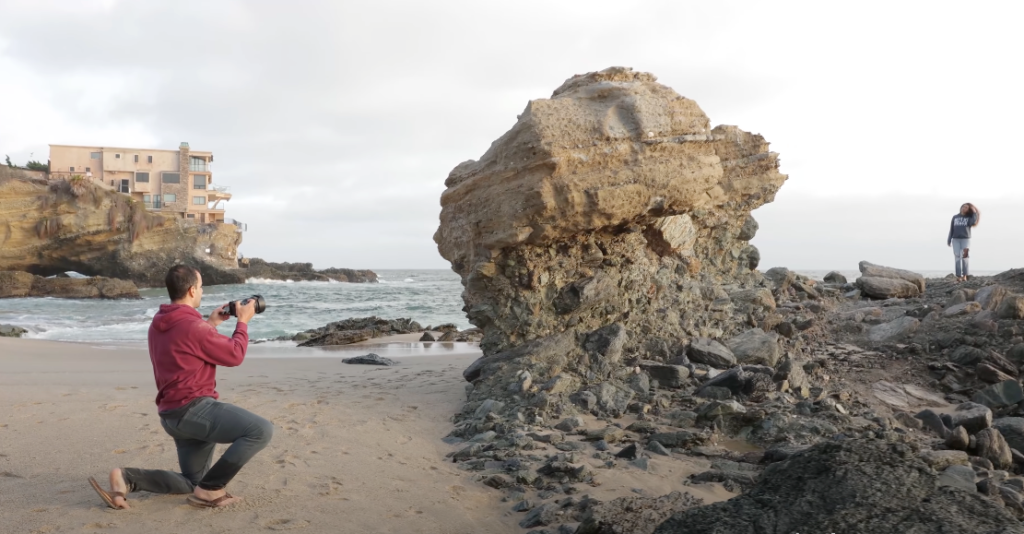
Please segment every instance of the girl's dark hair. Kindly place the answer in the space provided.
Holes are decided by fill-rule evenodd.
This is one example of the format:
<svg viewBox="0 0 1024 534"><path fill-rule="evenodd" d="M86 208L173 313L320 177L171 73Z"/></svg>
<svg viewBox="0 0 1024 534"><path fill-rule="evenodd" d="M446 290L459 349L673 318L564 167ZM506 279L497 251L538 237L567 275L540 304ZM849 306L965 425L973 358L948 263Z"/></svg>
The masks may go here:
<svg viewBox="0 0 1024 534"><path fill-rule="evenodd" d="M179 300L185 297L188 293L188 289L199 284L199 273L195 268L179 264L170 268L165 278L165 282L171 301Z"/></svg>
<svg viewBox="0 0 1024 534"><path fill-rule="evenodd" d="M967 203L962 204L968 206L969 212L975 214L975 227L980 223L981 214L979 209L972 203Z"/></svg>

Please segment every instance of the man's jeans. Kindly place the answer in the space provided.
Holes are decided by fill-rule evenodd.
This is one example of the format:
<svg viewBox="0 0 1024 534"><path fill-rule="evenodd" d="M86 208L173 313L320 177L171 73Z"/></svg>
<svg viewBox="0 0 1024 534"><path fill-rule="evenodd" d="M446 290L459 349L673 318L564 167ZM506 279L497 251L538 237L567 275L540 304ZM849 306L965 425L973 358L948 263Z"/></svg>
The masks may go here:
<svg viewBox="0 0 1024 534"><path fill-rule="evenodd" d="M123 468L122 472L129 492L142 491L166 494L191 493L196 485L205 490L218 490L224 488L247 462L268 444L272 436L273 426L271 422L244 409L225 403L218 402L207 396L197 401L187 412L177 419L160 418L164 430L175 439L181 472L132 468ZM217 443L232 443L220 459L212 465L214 449Z"/></svg>

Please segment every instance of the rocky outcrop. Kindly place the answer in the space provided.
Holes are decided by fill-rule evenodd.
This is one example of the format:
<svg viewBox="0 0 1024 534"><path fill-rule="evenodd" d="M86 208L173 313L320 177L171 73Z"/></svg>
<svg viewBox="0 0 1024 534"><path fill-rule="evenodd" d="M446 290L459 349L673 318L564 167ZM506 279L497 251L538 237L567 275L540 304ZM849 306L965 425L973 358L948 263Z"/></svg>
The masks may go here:
<svg viewBox="0 0 1024 534"><path fill-rule="evenodd" d="M236 252L243 236L233 224L198 224L161 216L125 195L100 188L85 181L41 180L7 173L0 177L0 270L17 270L45 276L74 271L90 276L100 276L130 280L140 287L160 287L167 270L174 263L188 263L200 269L206 285L244 282L245 277L237 272Z"/></svg>
<svg viewBox="0 0 1024 534"><path fill-rule="evenodd" d="M260 278L276 280L309 281L330 281L360 283L375 283L379 280L377 274L369 270L359 270L339 268L331 268L319 270L313 269L312 263L281 263L267 262L259 258L247 258L240 261L246 278Z"/></svg>
<svg viewBox="0 0 1024 534"><path fill-rule="evenodd" d="M680 512L657 528L655 534L778 534L798 532L952 532L968 534L1001 534L1024 533L1024 527L1006 508L974 491L975 474L969 467L930 465L920 458L918 447L912 444L860 439L823 443L767 468L759 482L748 492L731 500ZM956 484L956 478L966 469L967 485ZM944 469L942 475L934 469Z"/></svg>
<svg viewBox="0 0 1024 534"><path fill-rule="evenodd" d="M299 346L306 347L334 345L344 345L385 336L423 332L422 326L411 319L402 318L398 319L385 319L373 316L362 318L354 318L330 323L322 327L305 331L293 337L294 341L300 342Z"/></svg>
<svg viewBox="0 0 1024 534"><path fill-rule="evenodd" d="M75 298L80 299L96 298L105 299L123 299L140 298L138 288L130 281L100 277L84 278L76 278L56 277L46 278L19 271L0 271L0 298L33 297Z"/></svg>
<svg viewBox="0 0 1024 534"><path fill-rule="evenodd" d="M771 201L786 177L778 172L778 160L763 138L731 126L713 127L696 103L657 83L654 76L621 67L570 78L547 99L531 101L513 128L495 142L480 160L460 163L447 178L439 227L434 237L440 252L463 278L465 310L470 321L482 329L484 357L467 372L467 378L477 382L469 398L479 401L503 391L525 369L532 377L534 402L544 406L546 397L570 383L586 389L607 380L625 380L632 369L625 363L634 358L663 363L684 353L691 338L726 340L754 325L770 332L776 321L775 302L763 276L755 270L760 255L749 242L758 228L749 211ZM760 343L755 361L775 361L778 352ZM600 406L620 406L622 396L610 395Z"/></svg>

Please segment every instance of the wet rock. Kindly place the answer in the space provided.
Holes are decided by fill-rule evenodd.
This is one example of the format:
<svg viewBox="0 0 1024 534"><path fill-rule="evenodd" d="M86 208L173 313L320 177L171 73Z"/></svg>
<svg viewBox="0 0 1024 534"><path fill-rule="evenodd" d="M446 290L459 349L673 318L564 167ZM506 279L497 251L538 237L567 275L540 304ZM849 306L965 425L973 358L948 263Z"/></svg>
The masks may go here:
<svg viewBox="0 0 1024 534"><path fill-rule="evenodd" d="M12 325L0 324L0 337L20 337L24 334L28 332L26 329Z"/></svg>
<svg viewBox="0 0 1024 534"><path fill-rule="evenodd" d="M767 334L759 328L755 328L746 331L741 334L730 339L726 344L736 357L737 362L744 364L762 364L770 366L776 365L782 353L778 340L778 335L774 333Z"/></svg>
<svg viewBox="0 0 1024 534"><path fill-rule="evenodd" d="M730 500L677 513L655 530L655 534L756 534L810 532L850 532L850 525L856 525L857 532L944 532L1022 534L1024 529L1016 519L999 505L978 495L938 485L938 475L917 458L914 445L870 440L846 440L819 444L782 462L771 465L751 490Z"/></svg>
<svg viewBox="0 0 1024 534"><path fill-rule="evenodd" d="M1008 469L1012 463L1012 457L1009 445L998 430L994 428L987 428L974 435L977 441L976 448L976 455L989 460L998 469Z"/></svg>
<svg viewBox="0 0 1024 534"><path fill-rule="evenodd" d="M431 342L436 341L435 337L429 332L424 332L422 336L420 337L419 341L422 342Z"/></svg>
<svg viewBox="0 0 1024 534"><path fill-rule="evenodd" d="M366 355L342 359L342 363L351 364L373 365L386 366L394 366L397 362L388 358L382 357L374 353L371 353Z"/></svg>
<svg viewBox="0 0 1024 534"><path fill-rule="evenodd" d="M911 317L904 316L887 323L882 324L871 327L868 331L868 340L875 342L885 342L900 339L915 333L920 325L920 321Z"/></svg>
<svg viewBox="0 0 1024 534"><path fill-rule="evenodd" d="M702 363L718 368L726 369L736 365L737 361L736 357L729 348L714 340L703 338L698 338L692 342L688 348L687 354L693 362Z"/></svg>

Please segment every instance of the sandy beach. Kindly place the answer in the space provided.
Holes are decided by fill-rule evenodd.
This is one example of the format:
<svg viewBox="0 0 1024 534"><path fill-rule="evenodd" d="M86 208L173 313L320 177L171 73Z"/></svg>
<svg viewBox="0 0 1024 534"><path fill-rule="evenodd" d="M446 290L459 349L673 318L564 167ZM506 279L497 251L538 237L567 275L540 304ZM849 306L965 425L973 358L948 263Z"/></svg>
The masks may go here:
<svg viewBox="0 0 1024 534"><path fill-rule="evenodd" d="M522 515L510 512L511 503L501 503L503 493L483 486L475 475L458 469L444 455L461 447L441 441L451 428L450 417L460 409L466 391L461 372L479 353L474 345L431 347L404 339L392 345L365 345L341 351L312 351L313 357L294 357L296 349L254 346L242 366L218 370L220 398L255 412L275 423L274 440L235 479L228 489L246 500L224 510L200 510L187 506L183 495L130 494L131 511L108 510L85 482L90 475L104 482L113 466L178 469L173 442L160 427L153 400L156 392L146 349L117 347L0 338L0 531L7 533L104 532L116 533L249 532L256 530L301 530L305 532L524 533L517 525ZM682 486L683 477L707 466L665 459L652 461L651 471L613 469L589 495L607 500L644 487L649 496L685 489L709 502L732 496L716 485ZM341 357L372 352L400 359L395 368L341 364ZM446 355L399 356L402 352L422 354L439 350Z"/></svg>

